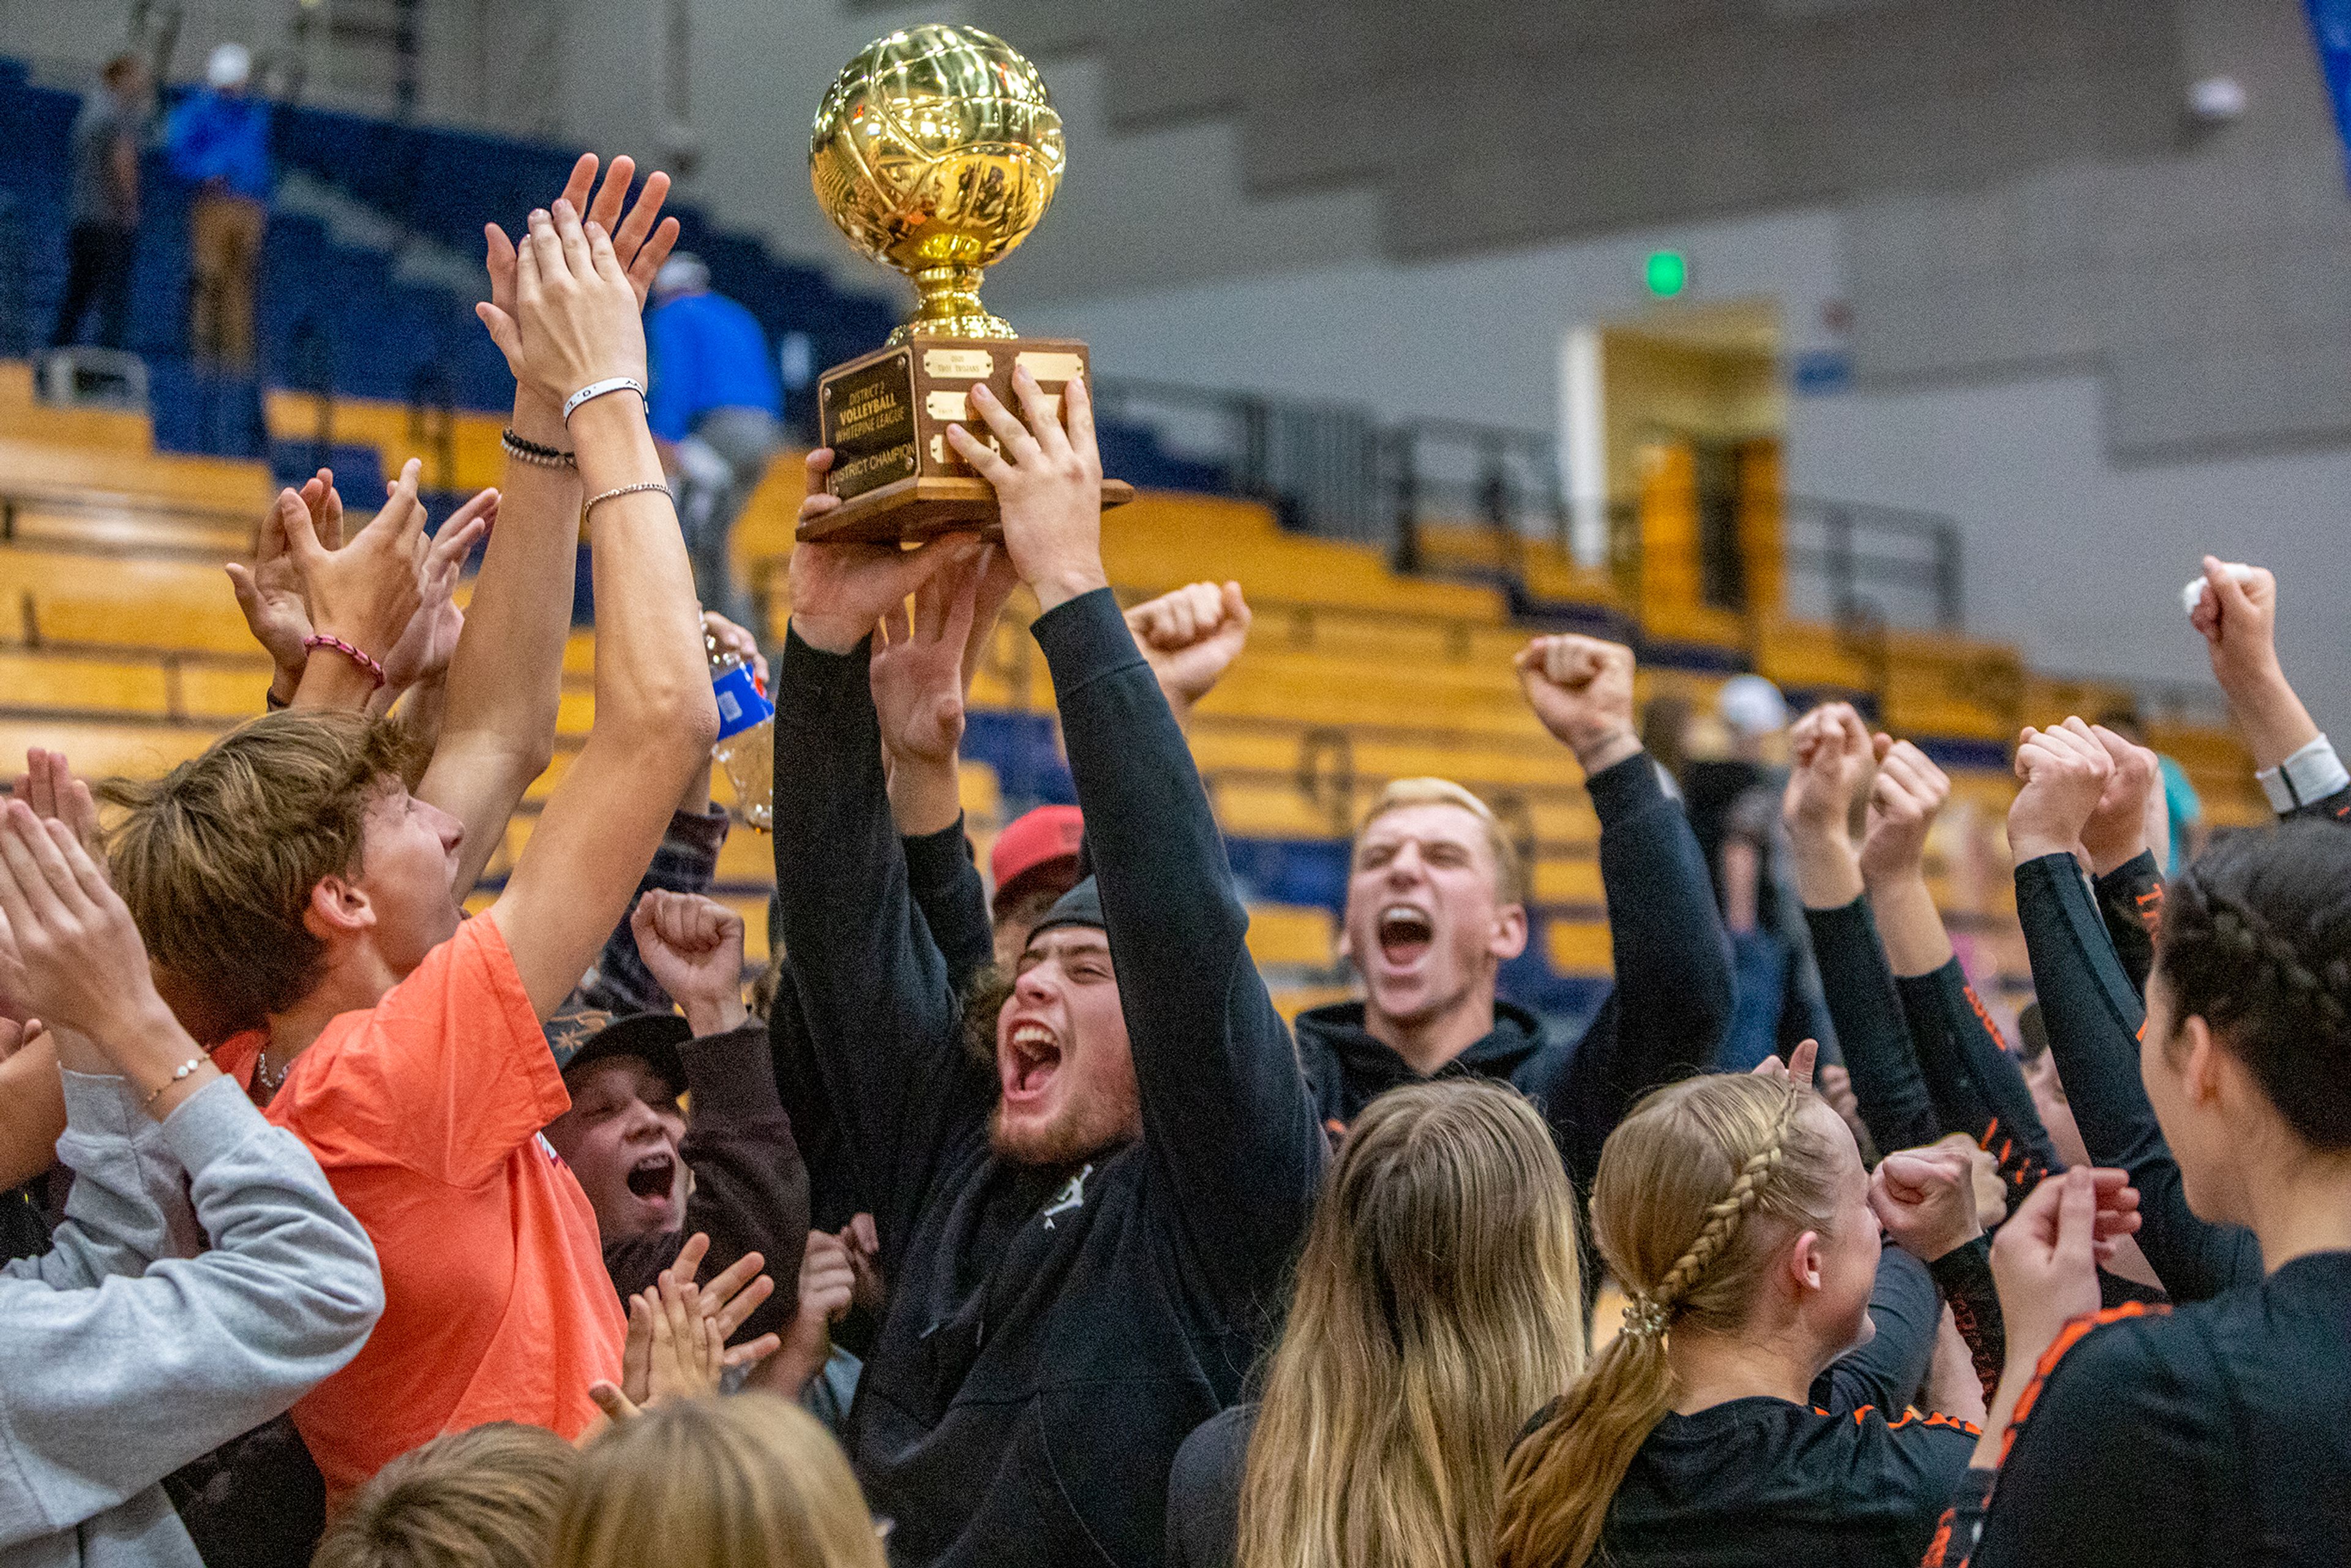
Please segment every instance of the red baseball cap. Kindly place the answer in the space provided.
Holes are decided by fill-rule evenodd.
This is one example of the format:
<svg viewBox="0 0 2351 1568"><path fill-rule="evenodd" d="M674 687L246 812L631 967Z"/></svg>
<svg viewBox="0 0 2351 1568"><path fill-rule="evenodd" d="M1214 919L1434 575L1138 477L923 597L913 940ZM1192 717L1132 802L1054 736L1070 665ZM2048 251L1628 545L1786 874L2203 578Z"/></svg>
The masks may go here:
<svg viewBox="0 0 2351 1568"><path fill-rule="evenodd" d="M1073 879L1083 832L1083 820L1079 807L1068 805L1046 805L1032 810L1008 824L997 837L990 854L990 873L999 898L1025 878L1066 861Z"/></svg>

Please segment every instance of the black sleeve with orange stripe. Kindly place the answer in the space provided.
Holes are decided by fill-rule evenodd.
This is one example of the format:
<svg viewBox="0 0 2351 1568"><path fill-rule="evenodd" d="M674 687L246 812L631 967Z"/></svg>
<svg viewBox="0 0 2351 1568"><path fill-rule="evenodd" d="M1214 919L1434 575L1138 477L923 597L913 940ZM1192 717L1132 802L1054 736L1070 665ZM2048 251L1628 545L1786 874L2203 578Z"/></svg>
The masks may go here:
<svg viewBox="0 0 2351 1568"><path fill-rule="evenodd" d="M1803 910L1824 997L1863 1121L1881 1154L1931 1143L1945 1132L1923 1076L1886 954L1865 894L1843 907Z"/></svg>
<svg viewBox="0 0 2351 1568"><path fill-rule="evenodd" d="M2137 857L2095 881L2095 899L2117 958L2139 996L2143 997L2154 958L2154 936L2160 921L2166 887L2154 852L2143 850Z"/></svg>
<svg viewBox="0 0 2351 1568"><path fill-rule="evenodd" d="M2137 1568L2150 1561L2192 1560L2204 1532L2206 1499L2180 1479L2196 1473L2205 1446L2232 1437L2212 1430L2210 1389L2179 1362L2179 1344L2158 1355L2138 1331L2103 1328L2168 1311L2135 1303L2074 1320L2041 1358L2003 1438L2001 1468L1968 1471L1922 1560L1922 1568L2011 1568L2018 1564L2064 1563L2070 1568Z"/></svg>
<svg viewBox="0 0 2351 1568"><path fill-rule="evenodd" d="M1996 1157L2011 1213L2045 1175L2064 1167L2039 1116L2021 1069L1956 957L1928 975L1896 979L1896 988L1928 1089L1942 1127L1965 1134Z"/></svg>
<svg viewBox="0 0 2351 1568"><path fill-rule="evenodd" d="M2241 1227L2211 1224L2196 1216L2188 1203L2179 1166L2169 1151L2140 1077L2139 1041L2145 1013L2108 941L2085 879L2071 855L2055 854L2027 861L2014 870L2018 911L2053 1059L2092 1162L2126 1170L2140 1196L2138 1246L2174 1301L2198 1301L2263 1276L2259 1248L2251 1231Z"/></svg>
<svg viewBox="0 0 2351 1568"><path fill-rule="evenodd" d="M1928 1267L1941 1299L1951 1310L1955 1324L1966 1343L1988 1407L1991 1403L2006 1361L2005 1324L1991 1268L1989 1238L1980 1237L1934 1260Z"/></svg>

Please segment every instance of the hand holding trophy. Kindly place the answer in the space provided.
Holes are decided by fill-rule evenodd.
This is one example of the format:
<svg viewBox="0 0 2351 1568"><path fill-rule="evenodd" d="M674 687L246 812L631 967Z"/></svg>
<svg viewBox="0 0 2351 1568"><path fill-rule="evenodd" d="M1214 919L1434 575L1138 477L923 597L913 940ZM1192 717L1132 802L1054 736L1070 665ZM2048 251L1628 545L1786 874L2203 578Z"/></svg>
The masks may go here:
<svg viewBox="0 0 2351 1568"><path fill-rule="evenodd" d="M820 440L835 453L826 487L844 504L800 523L798 538L816 541L917 539L949 531L998 529L996 494L946 440L949 424L987 432L968 398L974 384L986 383L1006 407L1019 407L1010 377L1024 366L1055 408L1067 383L1089 374L1088 349L1078 340L1020 339L977 298L984 268L1018 247L1049 209L1066 163L1062 126L1035 66L999 39L970 26L925 25L897 31L870 45L845 67L820 105L811 134L810 173L819 204L866 256L908 275L920 298L914 319L893 331L885 348L826 371L818 383ZM1132 486L1111 479L1102 483L1105 507L1133 499Z"/></svg>

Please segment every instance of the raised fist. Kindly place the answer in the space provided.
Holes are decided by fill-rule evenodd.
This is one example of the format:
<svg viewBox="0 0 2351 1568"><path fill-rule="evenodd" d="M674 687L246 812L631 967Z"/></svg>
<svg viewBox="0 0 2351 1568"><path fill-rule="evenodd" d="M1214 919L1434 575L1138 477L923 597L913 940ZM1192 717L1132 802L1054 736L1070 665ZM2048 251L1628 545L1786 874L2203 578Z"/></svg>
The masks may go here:
<svg viewBox="0 0 2351 1568"><path fill-rule="evenodd" d="M1886 743L1869 798L1860 862L1865 883L1872 886L1919 872L1931 826L1951 791L1949 779L1911 742Z"/></svg>
<svg viewBox="0 0 2351 1568"><path fill-rule="evenodd" d="M1873 1175L1869 1197L1873 1210L1895 1243L1923 1262L1931 1262L1982 1233L1970 1165L1963 1155L1936 1145L1886 1155Z"/></svg>
<svg viewBox="0 0 2351 1568"><path fill-rule="evenodd" d="M2013 769L2023 783L2007 821L2011 855L2017 864L2051 854L2073 852L2080 845L2083 831L2100 803L2114 770L2114 759L2083 720L2071 716L2061 726L2045 732L2028 727L2022 732Z"/></svg>
<svg viewBox="0 0 2351 1568"><path fill-rule="evenodd" d="M1191 706L1207 694L1245 647L1252 615L1237 581L1222 583L1201 582L1181 587L1125 612L1127 624L1179 720L1187 717Z"/></svg>
<svg viewBox="0 0 2351 1568"><path fill-rule="evenodd" d="M1800 718L1790 731L1792 771L1782 801L1782 816L1793 835L1845 836L1856 800L1868 786L1876 755L1870 733L1850 703L1834 702L1818 706Z"/></svg>
<svg viewBox="0 0 2351 1568"><path fill-rule="evenodd" d="M631 919L632 933L648 970L682 1009L696 1036L720 1033L740 1026L748 1015L741 996L745 928L741 917L727 906L705 896L656 889L643 893Z"/></svg>
<svg viewBox="0 0 2351 1568"><path fill-rule="evenodd" d="M2082 828L2080 841L2095 875L2103 876L2119 868L2151 846L2150 828L2159 821L2168 839L2168 816L2159 810L2162 794L2157 754L2101 726L2091 727L2091 736L2108 754L2113 770L2093 810Z"/></svg>
<svg viewBox="0 0 2351 1568"><path fill-rule="evenodd" d="M1512 661L1527 701L1551 735L1574 750L1588 777L1625 759L1641 749L1633 712L1635 657L1629 647L1589 636L1563 634L1535 637Z"/></svg>

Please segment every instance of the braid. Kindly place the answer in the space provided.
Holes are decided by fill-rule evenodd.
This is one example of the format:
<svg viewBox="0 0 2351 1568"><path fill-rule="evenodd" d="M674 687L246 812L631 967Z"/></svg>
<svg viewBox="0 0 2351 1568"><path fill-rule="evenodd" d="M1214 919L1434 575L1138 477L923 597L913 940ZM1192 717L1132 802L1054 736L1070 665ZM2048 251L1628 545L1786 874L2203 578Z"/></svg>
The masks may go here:
<svg viewBox="0 0 2351 1568"><path fill-rule="evenodd" d="M2215 937L2226 950L2262 967L2261 972L2281 992L2314 1009L2325 1023L2339 1028L2351 1015L2341 994L2351 989L2351 965L2340 956L2324 967L2324 975L2313 971L2295 945L2266 928L2250 910L2217 894L2209 898Z"/></svg>
<svg viewBox="0 0 2351 1568"><path fill-rule="evenodd" d="M1725 1197L1709 1206L1698 1235L1646 1297L1668 1314L1694 1290L1709 1266L1731 1245L1744 1221L1780 1171L1786 1156L1786 1145L1800 1104L1801 1090L1792 1082L1768 1140L1745 1161Z"/></svg>
<svg viewBox="0 0 2351 1568"><path fill-rule="evenodd" d="M2175 1020L2199 1017L2252 1071L2268 1097L2299 1135L2323 1150L2351 1149L2351 1104L2336 1090L2351 1062L2351 837L2332 822L2289 821L2273 830L2229 835L2176 879L2158 938L2158 965L2171 996Z"/></svg>

